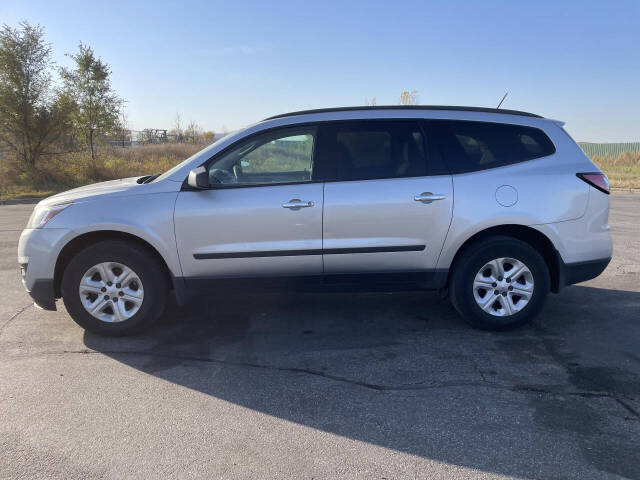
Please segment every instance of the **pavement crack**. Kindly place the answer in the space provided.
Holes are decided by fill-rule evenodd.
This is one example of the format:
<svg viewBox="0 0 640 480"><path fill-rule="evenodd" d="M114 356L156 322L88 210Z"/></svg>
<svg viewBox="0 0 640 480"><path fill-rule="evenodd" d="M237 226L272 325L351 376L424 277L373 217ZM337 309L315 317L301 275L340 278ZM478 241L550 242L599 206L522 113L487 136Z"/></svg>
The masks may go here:
<svg viewBox="0 0 640 480"><path fill-rule="evenodd" d="M320 370L297 367L287 367L249 362L243 362L205 357L201 357L177 355L172 355L152 352L116 351L72 350L66 350L62 352L48 352L49 355L72 354L94 354L117 355L148 356L153 356L176 359L179 360L200 362L242 367L262 369L303 374L321 377L331 380L354 385L378 391L405 391L458 386L483 386L484 382L469 382L465 381L441 382L437 382L424 385L411 384L394 386L378 384L360 381L337 375L333 375Z"/></svg>
<svg viewBox="0 0 640 480"><path fill-rule="evenodd" d="M90 354L144 356L153 356L185 361L199 362L293 373L315 376L338 382L349 384L381 392L389 392L416 391L445 388L462 387L481 387L518 393L530 393L557 397L568 396L578 396L588 398L610 398L618 402L634 415L639 415L632 407L621 401L618 395L612 392L594 391L568 390L545 388L523 385L510 385L486 380L482 374L482 381L464 381L466 380L426 383L422 382L402 385L389 385L370 383L332 374L319 370L297 367L289 367L257 363L218 359L217 358L182 355L166 354L154 352L78 350L65 350L61 352L44 352L49 355L79 354L90 355Z"/></svg>
<svg viewBox="0 0 640 480"><path fill-rule="evenodd" d="M585 397L602 397L612 399L634 416L634 419L640 419L640 413L624 401L621 397L628 398L627 396L612 392L607 389L607 386L593 378L584 378L597 388L600 386L601 390L589 392L577 392L573 394ZM545 349L553 361L555 361L569 376L578 374L568 362L565 355L562 355L553 344L552 341L541 326L537 325L534 328L537 338L541 341Z"/></svg>
<svg viewBox="0 0 640 480"><path fill-rule="evenodd" d="M483 383L493 383L489 381L488 381L485 376L477 361L474 358L470 357L471 362L476 372L480 377Z"/></svg>
<svg viewBox="0 0 640 480"><path fill-rule="evenodd" d="M7 326L21 314L30 307L34 305L31 303L27 305L19 308L1 327L0 325L0 336L1 336Z"/></svg>
<svg viewBox="0 0 640 480"><path fill-rule="evenodd" d="M615 397L616 402L624 408L633 415L636 419L640 419L640 412L639 412L624 401L621 399L617 397Z"/></svg>

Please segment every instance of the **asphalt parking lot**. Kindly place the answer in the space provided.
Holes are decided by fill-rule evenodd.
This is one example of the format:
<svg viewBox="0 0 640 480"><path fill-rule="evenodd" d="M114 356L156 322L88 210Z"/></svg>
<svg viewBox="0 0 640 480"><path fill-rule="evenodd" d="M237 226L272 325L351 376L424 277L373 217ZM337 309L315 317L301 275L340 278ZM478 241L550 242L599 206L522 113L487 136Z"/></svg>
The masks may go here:
<svg viewBox="0 0 640 480"><path fill-rule="evenodd" d="M640 195L613 194L611 222L615 246L614 260L601 277L551 296L535 324L515 332L497 334L470 330L447 303L432 293L252 295L244 291L232 298L211 297L184 309L172 308L152 331L134 338L108 339L85 333L69 317L60 301L58 313L35 310L22 287L16 259L18 237L34 205L0 205L0 478L360 478L365 479L430 478L640 478Z"/></svg>

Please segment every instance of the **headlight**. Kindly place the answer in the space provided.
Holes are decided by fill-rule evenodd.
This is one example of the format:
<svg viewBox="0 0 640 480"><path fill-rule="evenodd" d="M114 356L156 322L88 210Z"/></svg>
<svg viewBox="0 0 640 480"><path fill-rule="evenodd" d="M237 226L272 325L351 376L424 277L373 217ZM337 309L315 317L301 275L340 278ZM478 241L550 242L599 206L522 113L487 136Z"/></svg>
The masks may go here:
<svg viewBox="0 0 640 480"><path fill-rule="evenodd" d="M66 203L64 204L54 205L50 206L36 207L33 212L31 216L27 225L27 228L41 228L49 222L52 218L65 209L73 203Z"/></svg>

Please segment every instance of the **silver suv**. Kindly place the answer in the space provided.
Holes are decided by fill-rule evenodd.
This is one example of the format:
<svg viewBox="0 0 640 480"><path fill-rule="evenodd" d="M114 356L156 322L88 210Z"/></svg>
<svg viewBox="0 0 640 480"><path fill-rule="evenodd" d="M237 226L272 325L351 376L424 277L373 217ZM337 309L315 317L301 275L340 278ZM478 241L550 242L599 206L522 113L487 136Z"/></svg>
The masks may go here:
<svg viewBox="0 0 640 480"><path fill-rule="evenodd" d="M607 178L585 155L557 121L518 111L440 106L343 108L298 112L272 117L225 137L161 175L111 181L75 189L45 199L37 205L20 239L18 258L25 286L40 308L56 309L56 298L62 297L67 311L80 326L99 334L124 335L150 325L162 314L171 290L179 306L208 288L250 291L278 288L381 289L437 289L449 295L456 310L476 328L503 330L524 324L539 311L548 292L598 276L611 260L612 246L608 222L609 186Z"/></svg>

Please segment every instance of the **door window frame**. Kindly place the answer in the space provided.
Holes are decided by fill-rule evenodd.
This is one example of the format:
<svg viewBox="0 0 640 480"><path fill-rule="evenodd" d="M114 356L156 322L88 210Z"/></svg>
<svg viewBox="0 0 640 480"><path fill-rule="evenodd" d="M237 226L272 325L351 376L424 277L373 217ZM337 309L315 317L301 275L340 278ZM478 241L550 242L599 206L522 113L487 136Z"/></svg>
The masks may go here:
<svg viewBox="0 0 640 480"><path fill-rule="evenodd" d="M234 149L255 138L263 135L271 133L299 130L309 129L314 137L311 162L311 176L310 180L290 182L257 183L253 184L214 184L203 190L219 190L237 188L249 188L290 185L299 185L321 183L323 180L316 179L317 163L317 151L319 140L319 126L318 122L310 122L280 126L264 129L245 136L221 150L205 161L199 166L208 169L209 166ZM203 189L194 189L187 184L188 175L183 182L182 191L195 191Z"/></svg>

